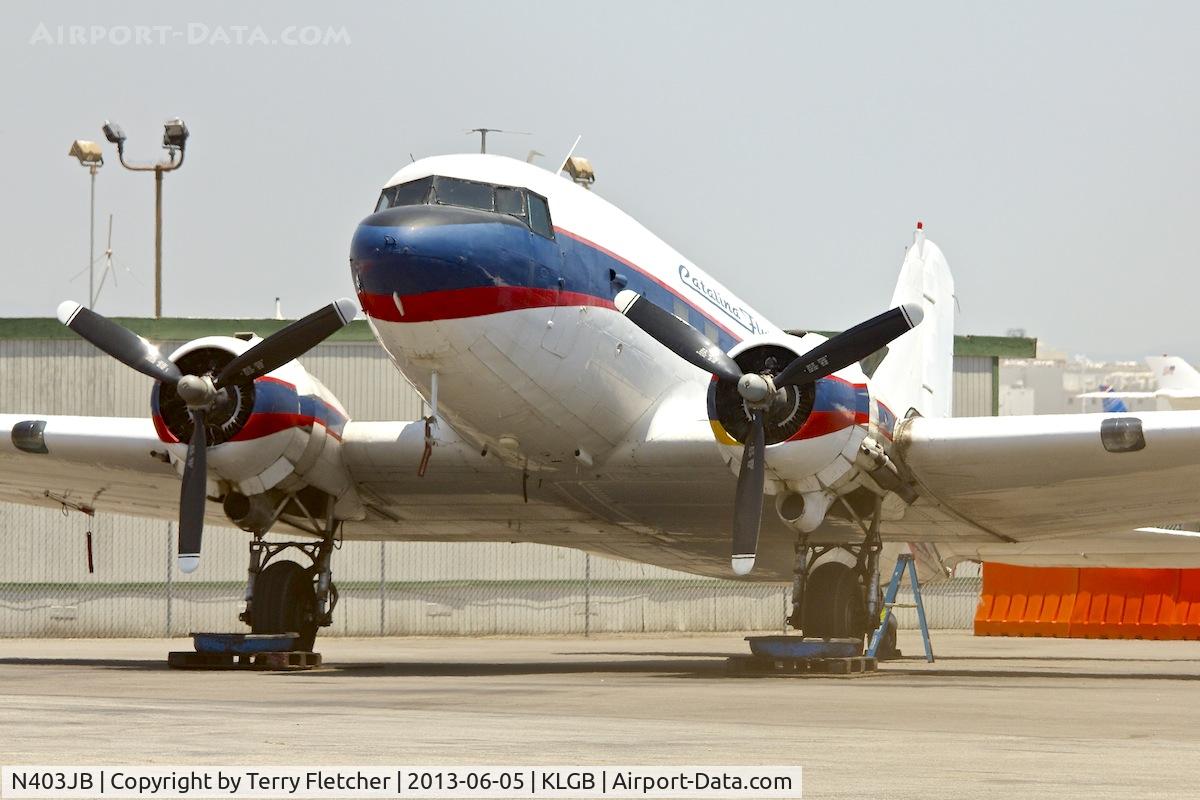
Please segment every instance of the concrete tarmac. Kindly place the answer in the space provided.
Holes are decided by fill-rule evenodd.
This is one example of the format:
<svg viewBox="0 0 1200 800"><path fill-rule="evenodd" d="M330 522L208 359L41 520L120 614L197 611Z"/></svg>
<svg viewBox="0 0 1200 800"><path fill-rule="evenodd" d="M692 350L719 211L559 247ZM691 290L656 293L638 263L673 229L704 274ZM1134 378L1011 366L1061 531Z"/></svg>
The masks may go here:
<svg viewBox="0 0 1200 800"><path fill-rule="evenodd" d="M327 666L307 673L183 672L165 668L166 651L191 648L189 640L0 640L0 764L320 765L423 764L799 764L805 768L805 798L1194 798L1200 796L1200 642L1102 641L976 638L964 632L934 632L936 664L922 661L918 636L904 630L899 643L910 656L866 677L731 678L724 675L724 657L747 652L740 636L636 636L576 638L318 639Z"/></svg>

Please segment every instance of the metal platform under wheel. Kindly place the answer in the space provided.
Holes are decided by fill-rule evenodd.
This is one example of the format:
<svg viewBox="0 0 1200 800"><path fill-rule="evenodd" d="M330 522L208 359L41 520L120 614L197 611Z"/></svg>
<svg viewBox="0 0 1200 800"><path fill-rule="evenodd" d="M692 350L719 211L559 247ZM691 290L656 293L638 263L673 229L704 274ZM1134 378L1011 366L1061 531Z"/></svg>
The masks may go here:
<svg viewBox="0 0 1200 800"><path fill-rule="evenodd" d="M173 651L168 654L168 666L174 669L207 670L305 671L321 666L322 662L321 654L307 651L262 652L252 653L211 653L187 651Z"/></svg>

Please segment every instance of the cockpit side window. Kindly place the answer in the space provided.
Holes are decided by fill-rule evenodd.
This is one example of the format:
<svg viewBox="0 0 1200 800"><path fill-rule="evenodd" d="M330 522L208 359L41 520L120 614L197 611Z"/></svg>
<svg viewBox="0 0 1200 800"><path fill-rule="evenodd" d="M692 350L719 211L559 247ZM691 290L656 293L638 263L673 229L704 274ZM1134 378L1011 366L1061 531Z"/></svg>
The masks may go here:
<svg viewBox="0 0 1200 800"><path fill-rule="evenodd" d="M495 211L495 191L492 185L477 182L439 176L434 179L434 198L436 203L489 211Z"/></svg>
<svg viewBox="0 0 1200 800"><path fill-rule="evenodd" d="M383 189L375 210L376 212L397 206L418 205L427 203L430 190L433 182L433 178L423 178Z"/></svg>
<svg viewBox="0 0 1200 800"><path fill-rule="evenodd" d="M547 202L544 198L529 191L528 196L529 224L532 230L537 233L548 238L554 238L553 229Z"/></svg>

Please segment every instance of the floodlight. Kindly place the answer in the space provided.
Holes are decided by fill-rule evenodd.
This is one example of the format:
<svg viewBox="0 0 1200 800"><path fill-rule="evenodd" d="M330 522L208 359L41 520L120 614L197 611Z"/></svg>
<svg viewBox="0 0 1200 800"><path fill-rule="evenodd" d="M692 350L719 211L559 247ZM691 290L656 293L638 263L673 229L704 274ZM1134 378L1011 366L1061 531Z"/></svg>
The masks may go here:
<svg viewBox="0 0 1200 800"><path fill-rule="evenodd" d="M186 124L180 118L173 118L168 120L164 123L163 146L182 149L184 146L189 134Z"/></svg>
<svg viewBox="0 0 1200 800"><path fill-rule="evenodd" d="M103 126L103 131L107 140L111 143L121 146L126 138L122 129L118 124L106 121Z"/></svg>
<svg viewBox="0 0 1200 800"><path fill-rule="evenodd" d="M153 172L155 176L155 318L161 318L162 300L162 196L163 174L181 168L184 158L184 147L189 135L187 127L178 117L166 120L161 144L167 151L166 158L155 163L132 163L126 160L124 152L125 134L119 125L106 120L102 129L109 142L116 144L121 165L131 171Z"/></svg>
<svg viewBox="0 0 1200 800"><path fill-rule="evenodd" d="M72 145L68 155L77 159L82 166L89 166L93 165L100 166L103 164L103 156L101 147L95 142L86 140L75 140Z"/></svg>

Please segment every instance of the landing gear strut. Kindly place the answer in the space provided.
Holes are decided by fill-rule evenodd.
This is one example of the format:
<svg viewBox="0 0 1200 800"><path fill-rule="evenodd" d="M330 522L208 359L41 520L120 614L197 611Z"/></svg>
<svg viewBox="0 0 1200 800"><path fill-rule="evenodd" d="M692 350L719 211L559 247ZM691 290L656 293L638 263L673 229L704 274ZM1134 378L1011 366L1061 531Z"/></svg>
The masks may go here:
<svg viewBox="0 0 1200 800"><path fill-rule="evenodd" d="M806 637L821 638L865 638L879 626L882 604L879 573L879 556L882 546L879 528L882 504L882 498L876 500L869 524L862 520L848 503L842 501L844 506L863 531L865 538L859 543L811 545L805 533L799 534L796 540L791 613L787 620L790 627L803 632ZM850 566L839 561L819 563L824 556L835 550L846 551L854 557L854 565ZM888 637L894 642L894 630L885 633L883 650L887 649Z"/></svg>
<svg viewBox="0 0 1200 800"><path fill-rule="evenodd" d="M318 541L269 542L264 539L265 531L256 533L251 543L244 611L239 615L239 619L249 625L254 634L297 633L298 637L295 650L312 651L318 629L332 624L332 613L338 602L338 591L332 581L331 560L333 550L340 547L340 522L333 517L334 498L326 497L324 519L319 522L296 496L289 499L306 515L313 533L321 537ZM307 557L310 566L279 556L288 551Z"/></svg>

